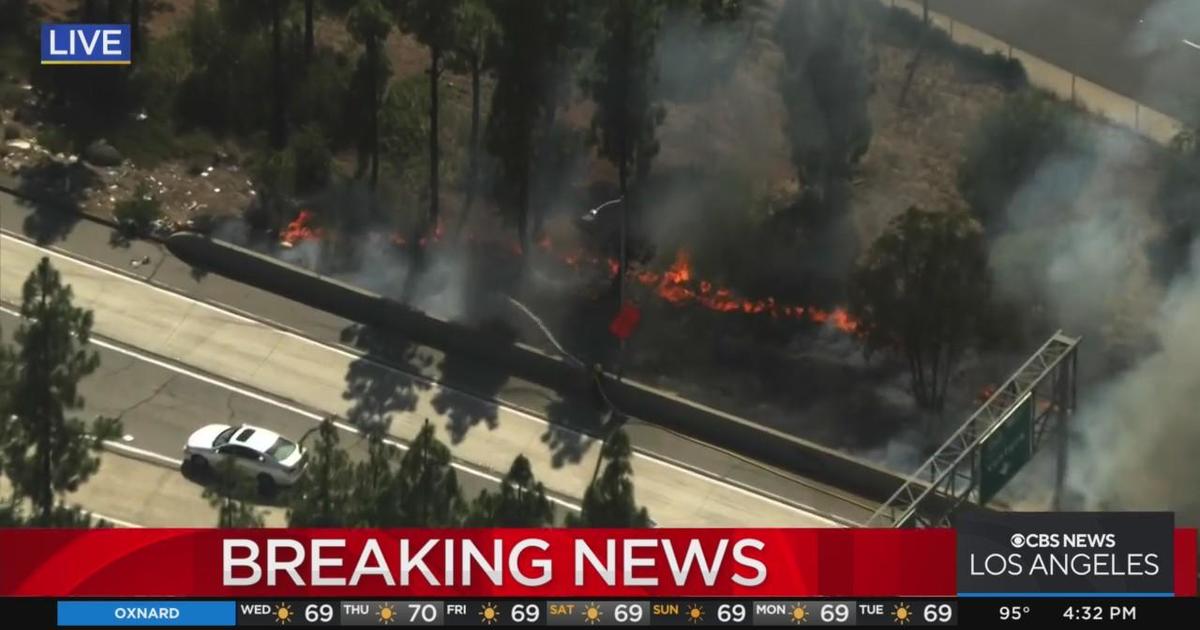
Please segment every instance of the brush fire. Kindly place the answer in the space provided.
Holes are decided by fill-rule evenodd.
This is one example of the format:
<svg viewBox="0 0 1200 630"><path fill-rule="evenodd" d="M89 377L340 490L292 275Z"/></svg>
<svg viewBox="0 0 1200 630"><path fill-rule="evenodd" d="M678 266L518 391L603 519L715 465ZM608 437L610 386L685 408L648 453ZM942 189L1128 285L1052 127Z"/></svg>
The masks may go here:
<svg viewBox="0 0 1200 630"><path fill-rule="evenodd" d="M688 250L680 249L676 253L672 264L665 270L658 272L651 270L629 270L628 277L648 288L660 299L677 306L698 305L717 312L736 313L802 320L831 325L842 332L852 334L858 331L858 322L843 308L828 310L806 305L784 304L771 297L755 300L739 297L729 289L715 286L712 282L695 278ZM543 236L536 244L537 248L569 267L580 270L584 268L602 270L611 278L618 274L619 264L616 259L600 257L578 248L566 251L557 248L548 236ZM302 210L281 234L280 245L290 248L305 240L318 240L324 237L324 230L313 225L314 215L310 210ZM464 239L471 245L497 245L501 250L517 255L521 255L521 246L515 242L491 242L468 233ZM418 246L423 247L440 242L445 234L440 222L429 234L418 239ZM391 237L391 242L400 247L406 247L411 240L398 233Z"/></svg>

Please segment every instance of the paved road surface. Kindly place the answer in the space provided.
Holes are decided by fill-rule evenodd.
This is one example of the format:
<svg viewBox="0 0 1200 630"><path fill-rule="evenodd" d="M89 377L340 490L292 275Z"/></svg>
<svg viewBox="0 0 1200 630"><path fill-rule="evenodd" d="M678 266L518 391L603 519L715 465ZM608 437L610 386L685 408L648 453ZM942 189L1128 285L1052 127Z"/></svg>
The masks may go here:
<svg viewBox="0 0 1200 630"><path fill-rule="evenodd" d="M203 380L239 389L248 396L287 401L295 415L287 434L302 433L326 412L348 417L356 402L343 395L347 390L365 392L357 402L391 417L390 433L403 441L414 436L425 418L432 419L441 439L453 445L454 456L464 466L485 475L504 471L519 452L530 456L535 473L557 497L580 498L595 467L598 449L594 439L519 410L493 404L370 361L357 354L309 339L136 280L126 276L4 235L0 237L0 299L12 304L18 301L21 282L39 258L48 253L75 293L76 303L96 311L95 333ZM830 526L833 522L815 514L640 453L633 462L639 501L649 507L655 520L665 526L719 526L753 525ZM494 426L475 428L454 439L448 431L448 416L463 411L494 418ZM155 434L156 445L179 445L193 425L188 420ZM411 396L412 413L391 412L397 395ZM560 453L563 443L571 448L565 459ZM213 412L230 412L234 409L218 406Z"/></svg>
<svg viewBox="0 0 1200 630"><path fill-rule="evenodd" d="M132 523L148 526L215 526L216 513L201 496L203 479L186 478L180 471L181 448L187 435L198 426L217 422L231 424L245 423L268 428L297 439L320 418L280 401L245 390L97 336L90 344L100 357L100 368L81 383L80 390L86 405L74 415L87 420L105 416L121 418L125 436L104 455L100 473L70 498L72 502L120 523ZM496 478L464 466L459 468L460 483L466 497L475 497L482 489L496 490ZM354 462L366 457L366 442L352 427L342 426L341 441ZM8 343L20 322L15 311L0 304L0 330ZM261 503L269 525L284 525L284 511L280 506ZM552 505L560 521L566 511L575 511L575 503L554 497Z"/></svg>
<svg viewBox="0 0 1200 630"><path fill-rule="evenodd" d="M931 9L986 32L1089 80L1185 121L1196 121L1200 116L1200 0L929 0Z"/></svg>

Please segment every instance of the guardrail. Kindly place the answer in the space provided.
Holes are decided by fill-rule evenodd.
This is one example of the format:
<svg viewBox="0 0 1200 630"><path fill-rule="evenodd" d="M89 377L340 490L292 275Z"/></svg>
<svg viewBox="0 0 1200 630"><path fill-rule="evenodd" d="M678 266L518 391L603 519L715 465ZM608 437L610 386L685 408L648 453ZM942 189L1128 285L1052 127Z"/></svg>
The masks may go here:
<svg viewBox="0 0 1200 630"><path fill-rule="evenodd" d="M573 395L591 395L595 376L584 367L526 345L471 326L437 319L387 298L234 245L194 233L180 232L167 238L167 248L183 261L354 321L387 330L414 342L498 366L524 379ZM636 418L794 474L802 476L874 502L884 501L904 483L904 478L872 464L723 411L714 409L625 377L604 373L601 377L605 393L618 408Z"/></svg>
<svg viewBox="0 0 1200 630"><path fill-rule="evenodd" d="M927 14L932 25L946 32L953 42L978 48L986 53L998 52L1022 63L1031 84L1116 123L1127 127L1155 142L1166 145L1186 127L1181 121L1130 98L1112 91L980 30L931 10ZM880 0L883 4L907 11L919 17L923 15L922 3L914 0Z"/></svg>

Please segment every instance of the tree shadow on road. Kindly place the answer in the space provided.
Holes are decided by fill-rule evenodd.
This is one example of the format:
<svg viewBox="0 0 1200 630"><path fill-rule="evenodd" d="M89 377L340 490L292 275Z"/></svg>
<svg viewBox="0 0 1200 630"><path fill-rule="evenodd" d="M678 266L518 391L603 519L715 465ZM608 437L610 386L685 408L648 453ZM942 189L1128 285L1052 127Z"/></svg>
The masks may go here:
<svg viewBox="0 0 1200 630"><path fill-rule="evenodd" d="M256 489L253 479L243 478L234 483L226 483L223 488L217 488L219 480L217 471L211 466L197 466L188 461L184 461L181 465L180 470L185 479L199 486L202 490L212 488L223 496L227 496L262 507L275 508L286 508L289 503L289 496L290 488L279 487L269 494L265 494Z"/></svg>
<svg viewBox="0 0 1200 630"><path fill-rule="evenodd" d="M564 399L560 398L546 406L546 411L549 424L540 439L552 452L552 465L557 468L567 464L578 464L592 446L584 440L589 437L602 435L605 426L604 421L607 416L607 408L597 396L593 401L578 397Z"/></svg>
<svg viewBox="0 0 1200 630"><path fill-rule="evenodd" d="M494 363L457 352L446 354L440 365L440 381L449 387L440 389L431 402L436 411L447 418L446 428L451 437L452 444L460 443L470 429L484 422L490 431L498 428L498 405L502 391L511 378L511 372ZM489 326L486 333L503 342L512 342L514 337L510 330L498 326Z"/></svg>
<svg viewBox="0 0 1200 630"><path fill-rule="evenodd" d="M69 234L81 218L81 206L86 188L92 186L99 180L98 176L87 167L79 163L68 165L52 162L44 162L37 165L26 167L19 172L20 182L17 189L34 211L26 217L22 227L23 233L43 245L61 240Z"/></svg>
<svg viewBox="0 0 1200 630"><path fill-rule="evenodd" d="M432 364L432 358L422 353L418 347L398 335L371 327L355 324L344 329L341 334L341 341L367 352L364 356L352 362L346 376L346 387L342 398L352 404L346 415L350 423L365 431L388 431L392 413L414 411L420 391L429 389L430 385L427 381L411 376L412 372L421 373Z"/></svg>
<svg viewBox="0 0 1200 630"><path fill-rule="evenodd" d="M498 427L498 409L495 403L501 389L509 379L509 375L503 371L479 361L455 353L446 355L440 365L441 375L440 380L451 387L469 392L475 395L467 395L449 388L441 388L430 402L437 413L446 417L446 428L450 435L452 444L459 444L470 429L483 422L490 431Z"/></svg>

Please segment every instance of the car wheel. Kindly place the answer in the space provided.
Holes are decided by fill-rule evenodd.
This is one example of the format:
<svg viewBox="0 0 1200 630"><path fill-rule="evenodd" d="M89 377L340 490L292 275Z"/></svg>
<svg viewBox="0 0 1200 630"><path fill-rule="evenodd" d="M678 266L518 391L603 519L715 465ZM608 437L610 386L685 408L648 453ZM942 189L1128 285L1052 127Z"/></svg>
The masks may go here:
<svg viewBox="0 0 1200 630"><path fill-rule="evenodd" d="M207 471L209 464L208 460L204 457L195 453L188 460L192 471L198 473Z"/></svg>
<svg viewBox="0 0 1200 630"><path fill-rule="evenodd" d="M259 474L257 477L257 481L259 494L265 497L269 497L273 496L276 490L276 482L270 475L264 474Z"/></svg>

